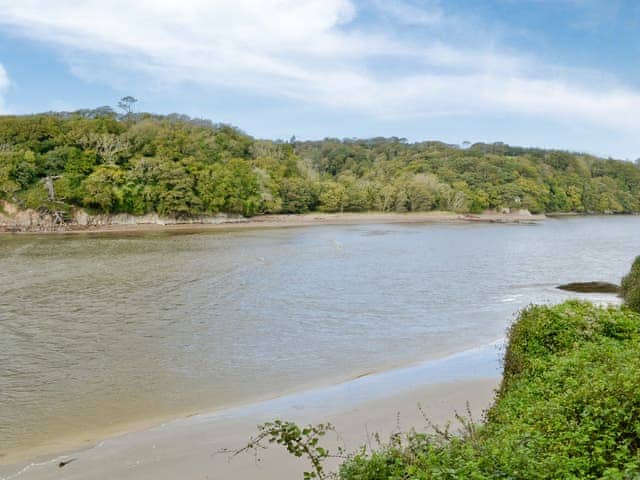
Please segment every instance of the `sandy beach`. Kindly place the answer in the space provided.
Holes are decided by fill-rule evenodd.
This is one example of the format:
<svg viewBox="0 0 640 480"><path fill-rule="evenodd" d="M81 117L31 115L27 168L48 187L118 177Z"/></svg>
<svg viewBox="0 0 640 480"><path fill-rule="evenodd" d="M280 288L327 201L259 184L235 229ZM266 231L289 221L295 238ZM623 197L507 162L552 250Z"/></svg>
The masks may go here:
<svg viewBox="0 0 640 480"><path fill-rule="evenodd" d="M0 467L1 479L105 479L110 478L129 479L152 478L159 480L180 479L230 479L245 480L254 479L277 480L298 479L307 466L303 461L291 457L279 446L260 453L258 460L250 452L233 458L223 453L215 454L221 449L242 447L256 431L256 424L273 419L263 411L253 415L194 421L186 419L167 425L109 440L89 450L54 458L39 464L27 464L10 468ZM443 424L452 419L455 411L464 412L469 401L474 418L481 419L482 411L489 406L498 383L497 377L433 384L387 398L363 403L355 407L343 410L338 407L326 406L334 412L326 414L318 412L308 416L301 412L295 412L288 418L308 423L329 421L335 425L340 438L327 436L327 444L331 446L340 444L351 450L363 444L375 444L372 434L378 432L384 440L399 427L406 430L412 427L427 429L426 423L418 408L419 402L432 422ZM69 464L60 469L59 462L70 460Z"/></svg>
<svg viewBox="0 0 640 480"><path fill-rule="evenodd" d="M327 447L342 445L350 452L364 444L375 445L373 433L379 433L383 440L398 430L428 429L426 422L418 407L419 403L430 421L441 425L454 419L456 412L465 412L468 402L474 419L480 420L485 409L489 407L499 382L499 343L391 371L370 375L337 385L286 396L259 403L216 412L198 414L168 422L149 429L106 439L86 449L31 461L0 466L0 479L126 479L152 478L157 479L259 479L274 480L299 479L306 466L305 462L290 457L283 449L275 447L260 453L258 458L248 452L231 459L228 454L218 453L221 449L241 448L256 431L256 425L277 418L296 421L301 424L327 422L333 423L339 436L327 436ZM70 462L60 468L60 462Z"/></svg>

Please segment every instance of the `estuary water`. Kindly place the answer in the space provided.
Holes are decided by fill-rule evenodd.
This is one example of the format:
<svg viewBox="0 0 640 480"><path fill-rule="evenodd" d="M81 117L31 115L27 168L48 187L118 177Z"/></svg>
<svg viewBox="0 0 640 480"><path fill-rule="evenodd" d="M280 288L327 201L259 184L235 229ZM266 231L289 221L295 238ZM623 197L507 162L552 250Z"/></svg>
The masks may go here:
<svg viewBox="0 0 640 480"><path fill-rule="evenodd" d="M224 231L180 235L152 233L130 235L0 236L0 463L13 461L18 456L58 450L132 427L205 410L214 410L274 397L489 344L503 337L516 312L530 303L551 303L582 296L554 289L561 282L598 280L618 282L640 250L640 217L552 218L538 225L366 225Z"/></svg>

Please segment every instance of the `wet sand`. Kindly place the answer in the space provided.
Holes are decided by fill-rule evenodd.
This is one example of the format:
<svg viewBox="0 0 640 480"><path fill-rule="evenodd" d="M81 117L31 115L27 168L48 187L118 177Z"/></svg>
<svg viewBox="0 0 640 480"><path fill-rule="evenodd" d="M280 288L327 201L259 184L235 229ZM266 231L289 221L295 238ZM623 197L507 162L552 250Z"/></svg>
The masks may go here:
<svg viewBox="0 0 640 480"><path fill-rule="evenodd" d="M282 447L276 446L260 453L258 458L249 452L232 458L227 454L215 452L242 447L255 432L258 423L274 419L266 411L245 416L233 416L226 418L188 418L145 431L108 440L86 451L54 458L39 465L26 465L5 470L0 466L0 479L100 479L117 478L122 480L148 478L159 480L187 479L284 480L302 478L301 473L308 468L304 461L290 457ZM383 440L399 429L406 430L413 428L428 430L426 422L418 408L419 403L431 422L443 424L452 419L455 411L465 412L468 400L474 418L481 419L482 411L490 405L499 380L495 377L433 384L400 394L391 394L386 398L365 402L347 409L328 405L326 414L319 411L307 416L302 405L287 418L300 422L312 423L329 421L335 425L340 438L328 434L326 443L331 447L339 444L352 451L362 444L376 445L373 433L379 433ZM73 460L62 468L57 465Z"/></svg>
<svg viewBox="0 0 640 480"><path fill-rule="evenodd" d="M335 425L340 438L327 436L327 446L343 445L350 452L364 444L375 444L373 434L378 432L383 440L399 429L427 429L426 421L418 408L419 403L431 422L442 424L454 419L456 411L464 413L469 402L474 419L480 420L484 410L490 406L499 381L501 341L496 343L436 360L424 362L400 369L366 376L340 384L290 395L259 403L216 412L199 414L165 423L143 431L133 432L104 440L87 449L54 457L0 466L0 479L129 479L149 478L160 479L256 479L277 480L298 479L307 466L302 460L292 458L279 446L260 453L259 460L251 454L239 455L230 461L229 455L217 453L222 449L241 448L256 431L257 424L279 418L304 424L330 421ZM61 468L59 462L70 462Z"/></svg>
<svg viewBox="0 0 640 480"><path fill-rule="evenodd" d="M147 232L196 232L214 230L298 227L325 225L388 224L449 223L533 223L544 219L545 215L533 215L526 213L504 213L461 214L450 212L433 211L433 212L399 213L323 213L263 215L249 218L237 217L212 217L211 221L176 223L135 223L120 224L116 223L96 226L85 226L72 224L54 231L38 231L34 230L15 233L55 233L59 234L80 233L124 233ZM4 225L0 221L0 231L12 231L9 224Z"/></svg>

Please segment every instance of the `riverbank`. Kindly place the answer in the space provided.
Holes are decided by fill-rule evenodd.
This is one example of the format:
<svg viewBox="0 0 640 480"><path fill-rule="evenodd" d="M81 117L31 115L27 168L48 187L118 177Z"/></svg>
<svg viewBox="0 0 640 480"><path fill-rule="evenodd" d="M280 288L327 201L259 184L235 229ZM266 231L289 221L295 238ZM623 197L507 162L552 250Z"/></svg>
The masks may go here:
<svg viewBox="0 0 640 480"><path fill-rule="evenodd" d="M593 479L628 479L640 477L638 430L640 418L640 378L637 374L640 364L640 315L631 308L597 307L587 302L569 301L555 306L532 306L522 311L510 329L500 390L483 424L469 429L460 437L427 441L418 434L409 434L405 441L389 444L374 454L363 453L349 459L341 467L341 480L377 480L383 478L527 478L548 479L568 478Z"/></svg>
<svg viewBox="0 0 640 480"><path fill-rule="evenodd" d="M256 431L256 424L275 418L268 411L253 414L216 418L196 417L184 419L144 431L108 440L91 449L43 461L0 468L0 479L7 480L21 479L37 480L65 478L71 480L102 480L108 478L128 479L151 478L158 480L186 479L237 480L294 480L302 477L302 471L309 469L304 460L291 457L283 448L276 446L259 454L258 459L249 453L232 458L218 450L241 448ZM390 395L386 398L363 403L348 409L326 405L328 412L316 411L308 415L302 405L285 418L302 423L332 422L336 427L340 437L327 436L327 443L330 448L340 444L351 450L368 443L375 444L373 433L378 433L383 440L399 428L426 427L426 422L418 408L418 403L422 405L429 420L441 425L453 419L456 411L465 412L468 401L474 418L481 419L482 411L490 405L499 382L497 378L447 382L426 386L398 395ZM59 467L60 462L69 462L63 469Z"/></svg>
<svg viewBox="0 0 640 480"><path fill-rule="evenodd" d="M123 215L87 217L83 214L78 216L78 221L62 225L56 225L50 219L40 222L33 217L16 211L11 215L0 216L0 232L14 233L108 233L163 232L195 232L222 229L274 228L316 226L321 225L381 224L396 224L445 223L452 224L463 223L531 224L544 220L546 215L533 215L525 210L511 213L487 212L479 214L462 214L438 211L429 212L395 213L370 212L362 213L323 213L262 215L253 217L216 216L187 219L165 218L154 215L137 217L129 215Z"/></svg>
<svg viewBox="0 0 640 480"><path fill-rule="evenodd" d="M426 426L426 422L418 408L419 402L430 421L441 425L454 419L454 412L464 412L468 401L475 419L480 419L484 409L488 408L499 382L501 343L496 343L480 348L398 369L362 377L329 387L298 393L251 405L195 415L165 423L149 429L106 439L87 449L59 456L0 466L0 480L61 478L61 472L66 479L142 478L169 479L179 478L190 479L202 478L247 480L257 478L280 480L299 478L307 465L289 456L284 450L273 448L263 453L259 462L250 454L238 456L230 462L228 454L215 454L218 450L241 448L256 431L256 425L279 417L304 424L329 421L338 427L339 438L329 438L329 445L343 445L349 451L369 442L374 442L372 435L377 432L382 440L399 427L406 430L412 426ZM70 462L61 471L60 462Z"/></svg>

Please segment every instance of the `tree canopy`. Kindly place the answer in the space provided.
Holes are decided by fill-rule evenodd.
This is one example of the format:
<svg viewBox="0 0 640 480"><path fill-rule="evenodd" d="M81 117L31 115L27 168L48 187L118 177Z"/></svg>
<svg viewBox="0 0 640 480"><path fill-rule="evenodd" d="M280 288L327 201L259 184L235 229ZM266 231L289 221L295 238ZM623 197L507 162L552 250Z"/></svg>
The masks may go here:
<svg viewBox="0 0 640 480"><path fill-rule="evenodd" d="M74 112L0 117L0 197L28 208L53 209L46 185L55 184L55 209L81 207L93 212L142 214L152 212L176 216L224 213L243 214L363 211L388 211L399 212L440 210L470 212L506 208L527 209L533 212L631 213L640 211L640 166L636 163L561 151L513 147L502 143L469 145L464 148L439 142L410 143L401 138L341 139L273 141L254 139L237 128L176 114L161 116L131 111L135 100L131 97L122 116L109 107Z"/></svg>

